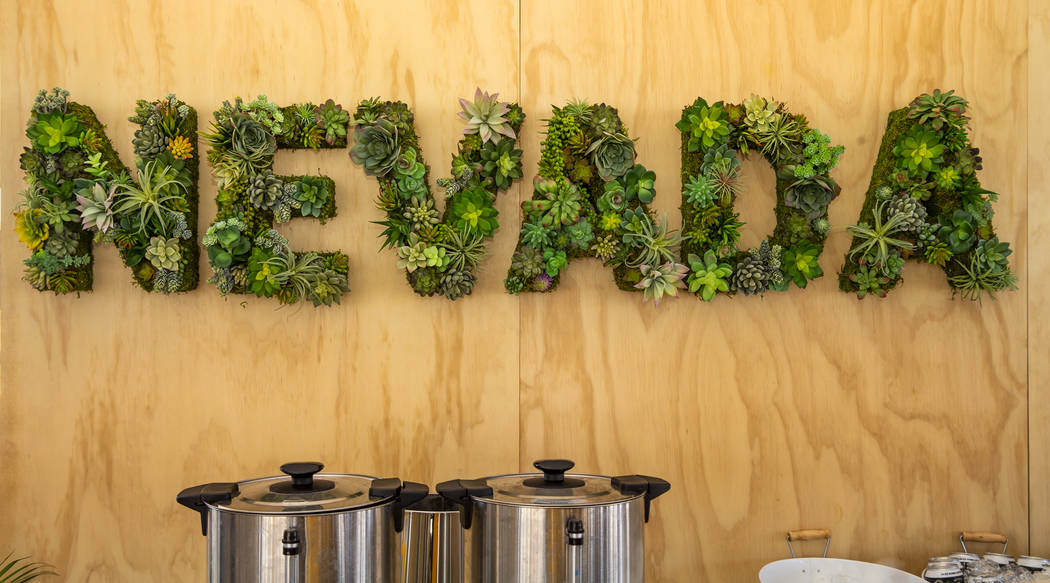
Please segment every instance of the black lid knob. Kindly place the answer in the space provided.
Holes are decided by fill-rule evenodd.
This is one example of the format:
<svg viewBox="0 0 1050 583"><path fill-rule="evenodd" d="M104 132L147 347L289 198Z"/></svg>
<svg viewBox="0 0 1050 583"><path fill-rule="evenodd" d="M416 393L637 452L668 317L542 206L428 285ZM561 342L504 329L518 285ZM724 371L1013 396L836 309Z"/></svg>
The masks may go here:
<svg viewBox="0 0 1050 583"><path fill-rule="evenodd" d="M313 476L324 468L323 464L319 462L293 462L284 464L280 467L281 471L291 476L293 488L309 490L313 488Z"/></svg>
<svg viewBox="0 0 1050 583"><path fill-rule="evenodd" d="M573 461L565 459L556 459L552 460L541 460L534 462L534 467L540 470L544 473L544 481L550 484L560 483L564 482L564 474L575 466Z"/></svg>

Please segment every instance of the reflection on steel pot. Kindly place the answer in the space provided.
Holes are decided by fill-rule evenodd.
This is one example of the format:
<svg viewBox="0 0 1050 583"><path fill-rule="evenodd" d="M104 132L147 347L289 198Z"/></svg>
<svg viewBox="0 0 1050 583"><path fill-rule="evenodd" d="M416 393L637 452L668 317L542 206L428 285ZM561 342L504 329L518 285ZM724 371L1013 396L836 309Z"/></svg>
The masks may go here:
<svg viewBox="0 0 1050 583"><path fill-rule="evenodd" d="M404 527L400 534L403 559L403 583L463 583L464 536L458 507L435 493L405 509Z"/></svg>
<svg viewBox="0 0 1050 583"><path fill-rule="evenodd" d="M466 581L473 583L639 583L644 582L644 525L649 519L651 501L669 490L670 484L662 479L639 475L613 477L565 473L575 466L570 460L542 460L534 464L543 474L515 474L472 480L454 480L437 485L438 493L461 507L462 525L466 533Z"/></svg>
<svg viewBox="0 0 1050 583"><path fill-rule="evenodd" d="M318 473L325 467L316 461L284 464L280 469L287 475L255 479L234 483L211 483L185 489L177 497L178 502L200 513L202 530L208 538L208 580L213 583L326 583L334 581L358 583L399 583L397 533L402 529L404 508L427 496L428 486L394 478L382 479L360 475Z"/></svg>

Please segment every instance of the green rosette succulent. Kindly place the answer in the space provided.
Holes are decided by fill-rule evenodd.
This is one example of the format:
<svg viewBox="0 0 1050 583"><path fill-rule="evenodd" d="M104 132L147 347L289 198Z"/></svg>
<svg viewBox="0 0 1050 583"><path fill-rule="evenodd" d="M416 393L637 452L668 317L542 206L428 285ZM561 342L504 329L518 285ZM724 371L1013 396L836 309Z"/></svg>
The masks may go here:
<svg viewBox="0 0 1050 583"><path fill-rule="evenodd" d="M93 230L99 233L106 233L113 228L115 220L113 205L115 198L117 185L112 183L107 190L101 182L94 182L90 189L83 189L76 194L77 208L81 216L82 228L86 230Z"/></svg>
<svg viewBox="0 0 1050 583"><path fill-rule="evenodd" d="M426 166L417 159L418 154L415 149L407 148L399 157L394 169L394 173L397 179L398 193L403 200L426 198L428 193L425 181Z"/></svg>
<svg viewBox="0 0 1050 583"><path fill-rule="evenodd" d="M724 141L730 133L729 122L724 117L725 111L721 102L709 106L704 99L698 98L693 104L683 112L682 119L675 124L677 128L688 135L687 149L692 152L696 152Z"/></svg>
<svg viewBox="0 0 1050 583"><path fill-rule="evenodd" d="M251 169L258 170L267 167L272 163L272 158L276 150L276 138L264 125L243 114L237 114L232 119L233 126L230 140L231 152L239 158L246 162Z"/></svg>
<svg viewBox="0 0 1050 583"><path fill-rule="evenodd" d="M961 125L967 119L964 115L968 104L965 99L955 95L953 89L942 93L939 89L935 89L932 94L924 94L917 97L911 102L908 113L908 118L917 120L920 124L929 125L934 131L941 131L945 125Z"/></svg>
<svg viewBox="0 0 1050 583"><path fill-rule="evenodd" d="M209 260L214 268L229 268L235 263L245 262L252 247L250 238L243 234L247 227L244 222L236 218L231 218L224 221L217 222L210 226L201 242L208 248Z"/></svg>
<svg viewBox="0 0 1050 583"><path fill-rule="evenodd" d="M317 126L325 131L324 139L329 145L333 145L338 138L346 136L348 123L350 118L349 112L342 109L341 105L336 104L332 99L328 99L326 102L317 107L314 113L314 120Z"/></svg>
<svg viewBox="0 0 1050 583"><path fill-rule="evenodd" d="M379 119L373 124L358 124L354 130L355 144L350 150L350 157L353 162L362 166L366 174L381 177L389 173L398 161L401 145L396 126L386 119Z"/></svg>
<svg viewBox="0 0 1050 583"><path fill-rule="evenodd" d="M745 257L736 267L732 275L731 281L733 289L746 295L752 295L761 293L765 291L769 288L770 273L767 267L761 262L751 257Z"/></svg>
<svg viewBox="0 0 1050 583"><path fill-rule="evenodd" d="M858 286L857 293L858 299L862 299L869 294L873 294L879 297L885 297L891 280L883 274L879 268L868 266L866 260L860 260L858 270L852 273L848 276L849 280Z"/></svg>
<svg viewBox="0 0 1050 583"><path fill-rule="evenodd" d="M514 140L503 140L498 142L492 141L484 144L480 153L482 164L482 171L485 176L492 178L499 190L507 190L514 179L522 178L522 164L521 160L522 150L514 148Z"/></svg>
<svg viewBox="0 0 1050 583"><path fill-rule="evenodd" d="M686 288L683 279L690 269L684 265L672 262L668 262L659 266L642 265L638 268L643 278L633 286L643 291L643 302L651 298L656 306L664 296L677 297L679 288Z"/></svg>
<svg viewBox="0 0 1050 583"><path fill-rule="evenodd" d="M307 216L320 217L322 209L328 199L329 193L326 185L322 182L317 182L302 180L295 183L296 190L295 199L299 201L301 216Z"/></svg>
<svg viewBox="0 0 1050 583"><path fill-rule="evenodd" d="M839 193L841 189L830 176L818 175L813 177L798 179L785 189L785 205L803 211L809 220L817 219L825 214L830 203Z"/></svg>
<svg viewBox="0 0 1050 583"><path fill-rule="evenodd" d="M633 167L636 156L634 141L622 133L609 133L592 143L587 152L596 168L601 179L607 182L623 176Z"/></svg>
<svg viewBox="0 0 1050 583"><path fill-rule="evenodd" d="M945 148L940 142L938 134L917 124L913 129L903 136L894 148L893 152L901 166L913 174L924 174L936 171L943 160L943 155Z"/></svg>
<svg viewBox="0 0 1050 583"><path fill-rule="evenodd" d="M402 214L405 218L411 222L413 230L418 231L438 225L440 221L437 210L435 209L433 200L429 198L413 198Z"/></svg>
<svg viewBox="0 0 1050 583"><path fill-rule="evenodd" d="M160 236L153 236L150 240L145 252L145 258L157 269L163 269L171 271L176 271L181 257L178 238L167 238Z"/></svg>
<svg viewBox="0 0 1050 583"><path fill-rule="evenodd" d="M598 210L604 212L620 212L625 211L630 201L630 198L627 191L621 181L613 181L605 182L603 194L598 198L597 203Z"/></svg>
<svg viewBox="0 0 1050 583"><path fill-rule="evenodd" d="M655 172L647 170L642 164L636 164L624 176L624 185L629 198L636 199L643 204L649 204L654 200L655 194L654 185L656 177Z"/></svg>
<svg viewBox="0 0 1050 583"><path fill-rule="evenodd" d="M545 271L547 275L553 278L563 269L567 267L568 259L565 251L547 248L542 255L546 263Z"/></svg>
<svg viewBox="0 0 1050 583"><path fill-rule="evenodd" d="M712 203L718 196L711 180L704 175L700 174L695 176L690 176L683 186L683 192L688 203L696 209L701 209Z"/></svg>
<svg viewBox="0 0 1050 583"><path fill-rule="evenodd" d="M159 125L147 123L135 131L132 142L135 155L142 158L152 158L167 150L170 140Z"/></svg>
<svg viewBox="0 0 1050 583"><path fill-rule="evenodd" d="M490 141L499 143L502 137L515 138L516 136L507 116L511 110L508 104L498 100L498 93L489 94L477 88L475 94L473 103L463 99L459 100L462 110L458 115L468 123L464 131L464 135L478 134L484 144Z"/></svg>
<svg viewBox="0 0 1050 583"><path fill-rule="evenodd" d="M718 291L727 292L729 288L729 279L733 271L731 266L727 263L720 263L714 251L707 250L702 259L694 254L690 254L687 259L690 265L691 272L688 278L688 288L691 293L699 293L702 300L711 301Z"/></svg>
<svg viewBox="0 0 1050 583"><path fill-rule="evenodd" d="M534 184L534 198L521 204L526 213L537 213L542 216L541 223L546 226L557 226L575 223L579 219L582 208L582 193L575 185L565 179L551 180L537 178Z"/></svg>
<svg viewBox="0 0 1050 583"><path fill-rule="evenodd" d="M511 271L520 275L523 280L528 280L542 273L546 270L546 261L538 250L530 246L524 246L512 256Z"/></svg>
<svg viewBox="0 0 1050 583"><path fill-rule="evenodd" d="M946 242L952 253L957 255L969 251L973 246L977 239L975 220L972 214L962 210L956 210L950 217L941 219L938 237L941 241Z"/></svg>
<svg viewBox="0 0 1050 583"><path fill-rule="evenodd" d="M1012 253L1008 242L1000 242L997 236L990 239L978 241L974 252L977 262L979 268L984 271L993 270L1003 270L1008 268L1009 264L1008 256Z"/></svg>
<svg viewBox="0 0 1050 583"><path fill-rule="evenodd" d="M552 228L541 223L524 221L520 233L521 242L526 245L538 248L542 248L550 245L552 241Z"/></svg>
<svg viewBox="0 0 1050 583"><path fill-rule="evenodd" d="M783 271L799 288L806 288L809 280L814 279L823 275L823 271L819 264L819 256L822 250L821 246L808 242L803 242L796 246L783 251L782 267Z"/></svg>
<svg viewBox="0 0 1050 583"><path fill-rule="evenodd" d="M56 111L51 113L38 115L35 123L28 128L26 134L29 139L48 153L57 154L69 147L79 146L79 136L82 130L82 126L74 115L67 115Z"/></svg>
<svg viewBox="0 0 1050 583"><path fill-rule="evenodd" d="M472 272L468 271L451 270L446 272L442 277L438 289L441 294L452 300L457 300L471 293L476 281L476 277Z"/></svg>
<svg viewBox="0 0 1050 583"><path fill-rule="evenodd" d="M276 207L284 192L284 183L270 171L267 170L252 177L248 184L247 193L251 204L257 208L267 210L272 210Z"/></svg>
<svg viewBox="0 0 1050 583"><path fill-rule="evenodd" d="M498 212L488 194L481 187L467 189L454 195L450 201L450 213L453 225L460 230L471 230L485 237L491 236L498 227Z"/></svg>
<svg viewBox="0 0 1050 583"><path fill-rule="evenodd" d="M404 269L410 273L419 268L427 266L428 258L425 252L427 245L414 236L410 238L410 244L398 248L397 252L398 256L398 260L397 264L399 268Z"/></svg>

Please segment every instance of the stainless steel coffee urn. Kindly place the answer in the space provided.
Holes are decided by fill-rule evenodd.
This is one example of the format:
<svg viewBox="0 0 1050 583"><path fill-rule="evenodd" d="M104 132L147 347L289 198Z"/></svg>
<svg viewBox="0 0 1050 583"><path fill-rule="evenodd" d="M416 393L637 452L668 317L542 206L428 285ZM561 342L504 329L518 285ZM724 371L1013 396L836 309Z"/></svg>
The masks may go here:
<svg viewBox="0 0 1050 583"><path fill-rule="evenodd" d="M394 478L381 479L363 475L320 473L324 466L316 462L299 462L280 466L285 475L261 478L232 483L211 483L185 489L176 497L179 503L200 513L202 530L208 538L208 580L213 583L400 583L400 555L397 533L402 529L404 508L424 498L429 491L427 486Z"/></svg>
<svg viewBox="0 0 1050 583"><path fill-rule="evenodd" d="M533 464L543 474L514 474L477 479L452 480L438 485L437 492L461 508L461 520L466 536L466 581L476 583L642 583L644 579L644 527L650 516L650 502L670 489L669 483L661 479L643 475L607 476L565 473L575 466L570 460L541 460Z"/></svg>

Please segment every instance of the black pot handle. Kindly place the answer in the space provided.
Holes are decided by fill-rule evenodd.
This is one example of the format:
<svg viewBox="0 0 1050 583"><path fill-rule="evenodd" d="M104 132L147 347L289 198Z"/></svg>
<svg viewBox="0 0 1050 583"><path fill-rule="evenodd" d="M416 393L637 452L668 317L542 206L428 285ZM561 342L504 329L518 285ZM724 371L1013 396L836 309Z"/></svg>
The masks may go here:
<svg viewBox="0 0 1050 583"><path fill-rule="evenodd" d="M469 530L472 524L473 506L473 497L492 497L494 490L483 480L452 480L437 484L436 492L450 502L460 507L460 515L462 528Z"/></svg>
<svg viewBox="0 0 1050 583"><path fill-rule="evenodd" d="M237 483L211 483L183 489L176 497L178 503L199 513L201 520L202 535L207 535L208 515L209 511L208 504L228 503L240 492Z"/></svg>
<svg viewBox="0 0 1050 583"><path fill-rule="evenodd" d="M395 531L400 533L403 527L404 509L426 497L429 492L429 487L423 484L412 482L403 482L398 478L373 479L369 492L369 498L393 498L393 516Z"/></svg>
<svg viewBox="0 0 1050 583"><path fill-rule="evenodd" d="M656 498L667 492L671 487L669 482L659 478L641 475L627 475L612 478L612 486L623 494L644 494L645 522L649 522L651 501Z"/></svg>

